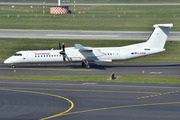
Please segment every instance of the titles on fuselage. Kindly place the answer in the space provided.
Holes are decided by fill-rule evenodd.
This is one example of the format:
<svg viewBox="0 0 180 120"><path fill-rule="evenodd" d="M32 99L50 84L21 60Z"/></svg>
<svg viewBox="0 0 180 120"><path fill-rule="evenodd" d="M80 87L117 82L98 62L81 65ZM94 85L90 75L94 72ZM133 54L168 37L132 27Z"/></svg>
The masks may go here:
<svg viewBox="0 0 180 120"><path fill-rule="evenodd" d="M136 54L140 54L143 55L141 54L145 55L147 53L145 52L131 52L132 55Z"/></svg>
<svg viewBox="0 0 180 120"><path fill-rule="evenodd" d="M51 53L48 53L44 52L42 53L34 53L36 57L37 56L42 56L47 55L51 55Z"/></svg>

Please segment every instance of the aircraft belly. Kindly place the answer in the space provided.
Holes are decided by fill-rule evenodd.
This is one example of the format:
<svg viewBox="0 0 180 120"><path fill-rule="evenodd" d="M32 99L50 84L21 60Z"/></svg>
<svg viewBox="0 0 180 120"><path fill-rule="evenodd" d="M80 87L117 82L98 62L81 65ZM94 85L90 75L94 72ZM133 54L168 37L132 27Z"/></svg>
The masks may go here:
<svg viewBox="0 0 180 120"><path fill-rule="evenodd" d="M88 61L93 60L98 60L98 57L96 56L87 56L86 58Z"/></svg>

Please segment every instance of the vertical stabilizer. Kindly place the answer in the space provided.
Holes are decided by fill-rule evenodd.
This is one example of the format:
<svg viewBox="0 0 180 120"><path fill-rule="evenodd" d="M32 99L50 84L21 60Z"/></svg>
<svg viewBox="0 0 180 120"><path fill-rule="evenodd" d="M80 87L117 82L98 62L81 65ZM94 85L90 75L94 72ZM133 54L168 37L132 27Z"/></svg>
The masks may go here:
<svg viewBox="0 0 180 120"><path fill-rule="evenodd" d="M162 49L163 49L169 33L171 27L173 27L173 24L155 24L153 27L155 28L153 32L148 40L145 44L145 49L155 48Z"/></svg>

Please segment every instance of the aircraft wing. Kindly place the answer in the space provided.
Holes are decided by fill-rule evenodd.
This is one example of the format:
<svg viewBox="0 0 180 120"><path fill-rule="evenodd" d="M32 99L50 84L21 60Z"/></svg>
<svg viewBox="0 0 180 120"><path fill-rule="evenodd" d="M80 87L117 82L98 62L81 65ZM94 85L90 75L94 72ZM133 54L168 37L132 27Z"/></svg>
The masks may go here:
<svg viewBox="0 0 180 120"><path fill-rule="evenodd" d="M105 54L103 53L98 49L94 49L89 47L84 47L83 45L79 44L74 44L74 48L79 50L79 52L85 56L92 57L102 56Z"/></svg>
<svg viewBox="0 0 180 120"><path fill-rule="evenodd" d="M92 52L92 49L86 48L82 45L80 44L74 44L74 48L79 50L81 52Z"/></svg>

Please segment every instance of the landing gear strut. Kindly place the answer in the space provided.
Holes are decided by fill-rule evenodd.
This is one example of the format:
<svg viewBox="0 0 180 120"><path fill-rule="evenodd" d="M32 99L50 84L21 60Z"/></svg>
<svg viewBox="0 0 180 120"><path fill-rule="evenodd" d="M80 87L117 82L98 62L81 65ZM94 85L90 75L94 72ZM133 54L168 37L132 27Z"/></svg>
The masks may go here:
<svg viewBox="0 0 180 120"><path fill-rule="evenodd" d="M86 67L88 70L90 67L90 66L87 60L85 58L82 63L82 67Z"/></svg>

